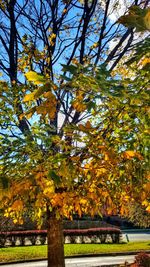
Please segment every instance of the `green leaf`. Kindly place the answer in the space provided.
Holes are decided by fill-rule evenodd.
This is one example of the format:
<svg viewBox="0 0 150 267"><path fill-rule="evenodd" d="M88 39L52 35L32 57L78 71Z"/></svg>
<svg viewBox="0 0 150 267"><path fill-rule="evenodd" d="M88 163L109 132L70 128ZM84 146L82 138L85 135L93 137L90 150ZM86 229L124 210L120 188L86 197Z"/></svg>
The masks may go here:
<svg viewBox="0 0 150 267"><path fill-rule="evenodd" d="M61 78L67 81L71 81L71 78L68 77L64 75L60 75Z"/></svg>
<svg viewBox="0 0 150 267"><path fill-rule="evenodd" d="M75 74L76 73L78 68L77 67L73 65L69 65L69 66L64 64L60 64L63 66L63 69L62 69L65 73L67 71L71 73L71 74Z"/></svg>
<svg viewBox="0 0 150 267"><path fill-rule="evenodd" d="M57 175L55 171L51 170L50 170L48 174L48 178L52 179L56 185L60 184L60 180L61 180L59 176Z"/></svg>
<svg viewBox="0 0 150 267"><path fill-rule="evenodd" d="M94 109L96 107L96 103L92 101L90 101L87 106L89 112L90 111L92 110L90 109Z"/></svg>
<svg viewBox="0 0 150 267"><path fill-rule="evenodd" d="M9 182L7 177L5 176L0 176L0 180L1 180L0 184L1 184L3 189L8 189Z"/></svg>
<svg viewBox="0 0 150 267"><path fill-rule="evenodd" d="M149 15L150 11L149 7L148 9L142 9L139 7L134 5L129 8L129 14L122 16L119 18L118 23L120 23L129 28L136 28L136 31L138 32L147 31L145 30L150 30L150 20Z"/></svg>

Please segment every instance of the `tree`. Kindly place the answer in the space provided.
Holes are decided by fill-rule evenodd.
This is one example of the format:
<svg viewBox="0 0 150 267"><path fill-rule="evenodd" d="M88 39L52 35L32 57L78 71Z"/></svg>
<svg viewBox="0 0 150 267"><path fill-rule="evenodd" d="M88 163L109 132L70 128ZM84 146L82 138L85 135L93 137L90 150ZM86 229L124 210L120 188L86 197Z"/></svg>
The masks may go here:
<svg viewBox="0 0 150 267"><path fill-rule="evenodd" d="M135 53L134 54L130 60L128 60L127 65L131 65L132 63L132 73L128 72L126 66L124 66L120 64L120 72L124 75L128 75L128 77L137 77L136 80L141 79L140 83L139 81L138 83L138 87L140 91L141 89L141 83L146 82L146 80L149 84L149 77L146 75L149 75L150 67L149 60L150 52L149 47L150 43L150 39L146 37L145 41L139 42L139 43L136 47ZM145 186L141 184L143 191L141 195L141 202L137 199L134 200L130 202L127 208L127 212L126 217L132 222L136 225L142 227L149 227L150 223L149 205L147 199L149 196L150 191L149 184L148 182ZM143 121L144 127L144 131L145 135L140 134L140 138L144 141L140 144L142 151L147 159L143 167L149 177L149 143L148 126L147 122L148 117L148 113L146 112L147 113L146 117L142 116L140 120ZM143 96L138 97L134 98L133 103L131 98L130 98L132 105L136 103L140 106L143 101L144 105L144 110L148 110L147 102L146 99L148 96L145 99L145 92L147 95L147 90L145 90ZM138 167L138 174L136 174L136 178L137 177L142 174L141 173L141 169L142 168ZM135 70L137 66L142 70L138 71L137 71L135 75ZM146 205L146 209L145 211L145 207Z"/></svg>
<svg viewBox="0 0 150 267"><path fill-rule="evenodd" d="M128 219L132 222L137 226L145 228L148 228L150 225L150 214L147 212L146 212L144 207L138 203L133 203L130 205L129 206Z"/></svg>
<svg viewBox="0 0 150 267"><path fill-rule="evenodd" d="M15 222L21 223L24 212L31 210L30 216L41 224L43 216L47 213L48 241L48 265L53 267L64 266L62 223L63 217L72 218L73 214L89 213L93 215L97 213L125 213L127 204L131 198L143 202L148 210L147 194L143 195L137 184L137 179L142 188L148 182L147 165L147 110L144 105L148 100L146 91L148 75L144 68L133 68L135 75L144 75L142 85L140 77L133 80L129 79L128 73L121 76L118 69L118 74L112 77L111 72L129 49L134 39L134 29L125 30L110 21L108 14L110 1L104 1L103 7L95 1L88 2L64 1L35 1L24 1L20 3L13 1L1 1L2 24L1 28L2 34L0 38L2 48L0 65L4 75L5 81L1 80L0 85L1 99L0 103L1 117L0 121L1 131L0 162L1 182L3 190L1 194L1 206L5 212L5 216L11 216ZM120 33L120 38L116 46L111 51L108 43ZM141 3L141 8L146 7L146 3ZM136 60L132 63L136 65Z"/></svg>

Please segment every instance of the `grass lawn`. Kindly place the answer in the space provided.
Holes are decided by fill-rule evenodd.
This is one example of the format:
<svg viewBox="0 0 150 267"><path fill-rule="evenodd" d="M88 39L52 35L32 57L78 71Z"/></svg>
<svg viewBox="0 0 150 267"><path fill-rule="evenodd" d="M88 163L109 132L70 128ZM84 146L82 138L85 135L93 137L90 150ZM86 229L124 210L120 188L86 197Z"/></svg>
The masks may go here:
<svg viewBox="0 0 150 267"><path fill-rule="evenodd" d="M148 242L131 242L127 244L65 244L65 256L77 255L82 254L96 254L101 253L122 252L133 251L146 250L150 250L150 241L146 241ZM6 262L22 260L38 259L42 258L46 258L47 249L47 245L42 245L44 246L32 246L16 247L0 248L0 262Z"/></svg>

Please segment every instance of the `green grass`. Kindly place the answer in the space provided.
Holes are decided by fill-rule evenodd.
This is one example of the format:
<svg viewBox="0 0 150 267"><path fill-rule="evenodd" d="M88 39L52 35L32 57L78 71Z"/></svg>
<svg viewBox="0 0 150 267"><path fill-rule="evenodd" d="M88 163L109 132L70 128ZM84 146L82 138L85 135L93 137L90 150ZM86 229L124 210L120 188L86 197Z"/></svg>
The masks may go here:
<svg viewBox="0 0 150 267"><path fill-rule="evenodd" d="M150 250L150 241L148 242L133 242L126 244L74 244L66 245L65 250L65 254L66 256L80 254L91 254L105 253L122 252L132 251L145 250Z"/></svg>
<svg viewBox="0 0 150 267"><path fill-rule="evenodd" d="M150 241L146 242L131 242L127 244L65 244L65 256L68 256L82 254L92 254L105 253L120 252L135 251L146 250L150 250ZM45 245L43 246L32 246L16 247L0 248L0 262L6 262L24 260L46 258L47 250L47 246Z"/></svg>
<svg viewBox="0 0 150 267"><path fill-rule="evenodd" d="M22 247L14 247L0 248L0 262L8 262L13 261L26 260L35 259L46 258L46 254L47 248L46 246L26 246Z"/></svg>

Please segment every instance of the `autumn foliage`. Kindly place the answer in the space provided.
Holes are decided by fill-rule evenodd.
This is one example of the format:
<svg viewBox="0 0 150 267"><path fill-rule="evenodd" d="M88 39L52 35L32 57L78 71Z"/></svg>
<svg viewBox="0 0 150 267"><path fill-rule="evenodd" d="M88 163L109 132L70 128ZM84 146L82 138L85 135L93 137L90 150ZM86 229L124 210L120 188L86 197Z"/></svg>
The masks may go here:
<svg viewBox="0 0 150 267"><path fill-rule="evenodd" d="M149 203L147 199L149 192L149 182L145 159L147 148L145 141L147 137L147 125L141 123L147 117L148 107L146 106L147 98L146 88L147 82L139 91L138 87L141 81L137 78L128 84L128 78L124 77L123 81L118 80L110 76L109 72L101 69L95 70L93 79L90 69L85 71L81 66L71 65L71 77L69 82L67 81L62 84L60 89L55 84L50 81L48 82L45 77L33 72L28 72L27 74L29 85L32 89L36 86L34 91L25 95L23 102L28 108L26 112L20 115L21 118L32 117L35 113L40 125L33 123L31 137L29 133L24 140L10 140L8 145L13 148L9 150L6 142L7 155L14 158L14 162L10 162L9 158L6 160L7 164L7 174L5 171L6 165L1 166L1 171L5 173L5 179L8 180L9 190L4 196L3 207L6 207L5 212L5 216L10 216L14 218L14 222L21 222L23 213L28 210L29 205L34 207L33 218L41 222L41 218L46 210L48 204L50 210L55 208L57 218L64 217L71 218L75 212L80 216L87 213L93 216L98 213L103 214L126 214L128 202L140 201L145 206L147 211L149 211ZM72 109L78 113L85 112L91 119L84 119L82 123L74 124L66 124L58 135L51 127L49 136L46 132L47 120L53 120L57 109L58 101L55 94L59 90L67 90L72 90L73 99L70 104ZM43 99L40 105L36 107L34 103L39 98ZM102 84L101 75L106 76L106 82ZM141 72L144 70L138 69L137 72ZM75 68L72 74L72 66ZM121 90L118 97L118 90ZM78 72L79 68L83 72ZM12 203L9 207L7 203ZM43 149L39 149L42 145ZM105 92L107 86L107 92Z"/></svg>
<svg viewBox="0 0 150 267"><path fill-rule="evenodd" d="M0 208L6 217L11 217L13 221L21 224L24 213L28 212L29 216L41 226L44 217L47 213L48 221L48 236L49 244L57 242L57 246L51 246L48 253L48 257L53 262L58 262L52 266L64 266L63 253L62 218L66 217L72 219L74 214L82 215L88 213L91 217L95 214L115 214L128 215L129 204L140 203L146 212L150 212L149 194L150 182L149 178L148 149L149 131L148 127L149 113L149 38L146 33L149 28L149 15L148 2L137 2L129 8L129 12L114 23L111 20L110 7L111 1L67 1L44 1L38 0L39 6L33 1L20 2L13 0L9 1L0 1L0 13L3 19L0 38L1 47L0 58L0 66L3 75L0 80L0 182ZM143 39L137 45L135 37L139 31ZM113 39L115 46L111 48Z"/></svg>

